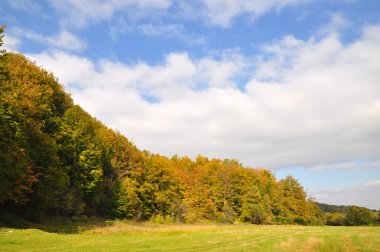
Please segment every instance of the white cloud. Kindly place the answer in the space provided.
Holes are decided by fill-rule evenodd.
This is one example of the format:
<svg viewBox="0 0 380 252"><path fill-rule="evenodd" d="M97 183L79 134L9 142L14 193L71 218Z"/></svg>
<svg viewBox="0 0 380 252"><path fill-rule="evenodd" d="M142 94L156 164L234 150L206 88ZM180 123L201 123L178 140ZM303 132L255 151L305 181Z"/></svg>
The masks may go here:
<svg viewBox="0 0 380 252"><path fill-rule="evenodd" d="M54 72L73 95L75 101L91 113L112 127L120 129L127 137L132 138L139 147L170 156L175 154L195 156L199 153L212 157L237 158L246 165L273 168L288 166L303 166L312 167L322 163L349 163L353 160L379 160L380 128L380 57L380 25L364 28L363 37L348 45L342 43L337 35L331 34L321 39L300 40L288 35L274 44L263 47L263 57L257 60L250 79L243 90L235 79L249 71L250 60L237 53L220 59L212 58L191 59L186 53L171 53L161 64L153 65L142 63L127 65L123 63L106 60L97 62L64 53L46 53L32 56L37 62ZM154 103L148 102L150 97L157 99Z"/></svg>
<svg viewBox="0 0 380 252"><path fill-rule="evenodd" d="M192 45L197 44L195 45L200 45L205 44L205 40L206 41L204 37L198 37L190 35L186 32L185 28L183 25L175 24L142 24L137 26L137 31L147 36L159 36L167 38L173 38L181 40L186 43Z"/></svg>
<svg viewBox="0 0 380 252"><path fill-rule="evenodd" d="M134 31L134 27L127 22L124 18L120 17L116 18L115 18L113 22L109 25L109 31L111 38L115 40L117 39L119 35L125 34L125 33Z"/></svg>
<svg viewBox="0 0 380 252"><path fill-rule="evenodd" d="M66 27L73 27L82 28L93 22L97 22L111 19L115 13L122 12L128 12L132 15L148 15L154 13L154 11L167 10L171 5L171 0L113 0L109 1L95 0L49 0L51 4L62 17L60 23Z"/></svg>
<svg viewBox="0 0 380 252"><path fill-rule="evenodd" d="M206 14L210 23L221 27L226 27L230 26L232 20L236 17L243 15L248 15L253 19L265 14L271 11L278 11L287 6L292 6L309 2L309 0L269 0L265 1L257 0L203 0L204 4L206 7Z"/></svg>
<svg viewBox="0 0 380 252"><path fill-rule="evenodd" d="M359 170L376 169L380 169L380 160L364 160L366 161L360 160L357 161L353 160L349 160L351 161L333 163L327 164L315 164L308 167L307 168L308 170L313 171L323 171L330 170L328 171L335 170L355 170L353 169Z"/></svg>
<svg viewBox="0 0 380 252"><path fill-rule="evenodd" d="M148 24L143 24L138 27L138 28L143 34L151 36L166 35L171 36L175 36L179 37L183 36L183 32L184 28L183 25L171 24L160 25Z"/></svg>
<svg viewBox="0 0 380 252"><path fill-rule="evenodd" d="M63 52L57 52L53 53L43 53L35 56L31 56L32 59L36 59L38 61L38 65L48 70L53 72L58 77L60 82L70 89L67 85L74 84L82 89L91 87L94 83L93 82L97 77L98 75L95 70L95 67L93 63L86 59L75 56L70 55Z"/></svg>
<svg viewBox="0 0 380 252"><path fill-rule="evenodd" d="M86 46L85 42L84 42L79 38L73 34L67 31L61 31L58 35L50 37L47 37L47 42L51 45L55 46L55 47L72 51L79 51L83 50Z"/></svg>
<svg viewBox="0 0 380 252"><path fill-rule="evenodd" d="M81 51L86 48L86 43L81 39L72 33L68 31L64 30L60 31L58 34L50 36L43 35L34 31L21 28L14 28L12 32L18 40L25 38L32 41L50 46L57 49L61 49L69 51Z"/></svg>
<svg viewBox="0 0 380 252"><path fill-rule="evenodd" d="M5 50L10 51L17 51L17 50L22 43L20 39L11 35L7 34L6 33L3 39L3 46Z"/></svg>
<svg viewBox="0 0 380 252"><path fill-rule="evenodd" d="M377 82L380 73L376 70L380 67L379 55L380 49L376 41L380 41L376 32L379 27L371 27L372 32L365 31L363 39L347 46L341 44L337 37L332 35L318 41L311 40L303 42L294 48L283 41L279 42L279 47L284 49L271 59L262 63L259 67L251 82L247 86L248 92L257 98L256 102L260 105L261 110L265 112L267 127L267 132L263 132L269 139L273 138L273 134L278 134L283 141L279 142L279 146L283 151L273 158L283 164L296 165L295 159L302 165L319 162L328 162L354 159L379 158L376 148L380 141L378 129L380 125L380 87ZM290 60L282 60L285 54L291 55ZM265 78L276 80L265 83Z"/></svg>
<svg viewBox="0 0 380 252"><path fill-rule="evenodd" d="M197 0L193 1L175 0L111 0L107 1L97 0L47 0L55 10L57 15L60 17L59 22L65 29L82 28L92 24L104 21L109 21L121 14L125 14L130 19L135 21L143 18L153 20L157 20L163 18L174 20L207 20L207 24L222 27L226 27L230 26L233 19L243 15L253 19L274 11L279 11L283 8L290 6L294 6L312 1L313 0L269 0L265 1L255 0ZM32 2L27 0L18 0L12 5L25 6L25 3L32 4Z"/></svg>
<svg viewBox="0 0 380 252"><path fill-rule="evenodd" d="M328 23L320 27L318 31L316 32L320 35L323 36L334 33L339 34L339 32L345 29L351 25L350 21L349 21L343 13L339 12L328 13L330 19Z"/></svg>
<svg viewBox="0 0 380 252"><path fill-rule="evenodd" d="M380 180L376 180L374 181L370 181L363 184L363 186L370 187L380 187Z"/></svg>
<svg viewBox="0 0 380 252"><path fill-rule="evenodd" d="M211 87L217 87L222 88L231 87L233 88L237 86L233 78L237 76L242 73L242 69L244 68L246 64L241 56L236 55L231 58L226 58L222 60L215 60L211 58L204 58L198 62L198 68L199 72L198 74L201 82L206 83Z"/></svg>

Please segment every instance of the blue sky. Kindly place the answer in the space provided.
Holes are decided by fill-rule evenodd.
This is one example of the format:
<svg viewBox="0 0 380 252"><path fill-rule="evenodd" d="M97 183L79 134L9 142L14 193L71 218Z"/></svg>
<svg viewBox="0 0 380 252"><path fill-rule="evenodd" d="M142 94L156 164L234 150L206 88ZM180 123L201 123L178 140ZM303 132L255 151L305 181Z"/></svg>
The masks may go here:
<svg viewBox="0 0 380 252"><path fill-rule="evenodd" d="M170 156L176 154L194 157L200 153L210 157L239 159L245 166L270 168L279 179L290 173L303 184L309 195L319 201L334 204L355 204L376 208L380 207L380 73L380 2L376 0L269 0L265 1L247 0L112 0L108 1L88 0L3 0L0 9L0 23L8 26L5 39L5 49L24 53L39 65L53 72L78 104L109 126L122 132L140 148Z"/></svg>

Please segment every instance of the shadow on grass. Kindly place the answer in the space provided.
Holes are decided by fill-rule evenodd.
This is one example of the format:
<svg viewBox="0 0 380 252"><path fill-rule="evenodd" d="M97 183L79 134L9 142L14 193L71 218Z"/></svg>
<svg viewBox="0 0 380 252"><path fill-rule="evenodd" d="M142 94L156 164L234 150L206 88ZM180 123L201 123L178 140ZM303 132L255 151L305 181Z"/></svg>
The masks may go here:
<svg viewBox="0 0 380 252"><path fill-rule="evenodd" d="M78 217L70 217L48 216L35 216L31 217L20 214L16 214L4 211L0 211L0 228L27 229L36 229L47 232L52 233L75 234L79 233L83 231L96 227L102 227L107 225L107 221L103 218L82 216Z"/></svg>

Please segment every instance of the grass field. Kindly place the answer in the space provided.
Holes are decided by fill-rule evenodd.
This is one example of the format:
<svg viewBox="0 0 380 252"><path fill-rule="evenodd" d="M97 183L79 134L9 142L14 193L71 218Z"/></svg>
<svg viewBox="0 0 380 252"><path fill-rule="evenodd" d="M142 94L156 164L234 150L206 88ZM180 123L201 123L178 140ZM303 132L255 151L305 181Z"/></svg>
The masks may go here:
<svg viewBox="0 0 380 252"><path fill-rule="evenodd" d="M119 222L108 222L101 226L78 226L74 229L61 229L67 233L61 233L36 229L16 229L0 227L0 251L136 251L272 251L380 251L380 227L339 227L317 226L313 227L299 226L267 226L245 225L171 225L135 224Z"/></svg>

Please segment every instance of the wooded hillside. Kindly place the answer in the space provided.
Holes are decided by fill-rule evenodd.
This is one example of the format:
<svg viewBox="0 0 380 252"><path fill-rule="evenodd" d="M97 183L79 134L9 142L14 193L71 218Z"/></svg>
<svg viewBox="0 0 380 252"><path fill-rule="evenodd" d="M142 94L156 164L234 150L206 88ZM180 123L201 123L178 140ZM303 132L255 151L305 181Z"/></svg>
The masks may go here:
<svg viewBox="0 0 380 252"><path fill-rule="evenodd" d="M74 105L72 100L53 75L40 68L20 54L5 53L0 56L0 207L9 211L26 212L30 215L49 214L68 216L91 215L132 219L139 221L153 219L158 222L193 222L203 220L210 220L229 223L236 221L255 223L286 223L315 224L322 223L323 214L316 204L308 199L302 186L291 176L278 181L269 170L244 167L235 160L208 159L200 154L194 161L187 157L166 157L137 149L126 137L107 127L84 111L80 106Z"/></svg>

